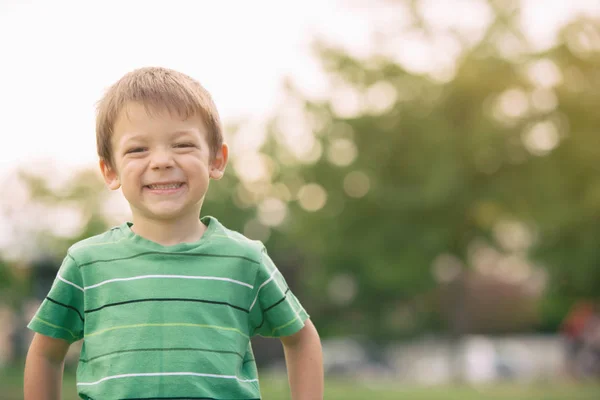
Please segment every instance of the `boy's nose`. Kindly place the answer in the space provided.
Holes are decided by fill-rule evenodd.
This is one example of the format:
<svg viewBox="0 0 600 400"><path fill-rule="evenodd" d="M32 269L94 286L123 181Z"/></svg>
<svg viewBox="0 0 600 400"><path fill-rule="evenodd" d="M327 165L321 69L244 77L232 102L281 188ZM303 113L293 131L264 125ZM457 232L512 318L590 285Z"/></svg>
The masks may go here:
<svg viewBox="0 0 600 400"><path fill-rule="evenodd" d="M150 165L152 169L158 169L171 168L173 165L173 160L171 152L166 149L155 149L151 155L151 163Z"/></svg>

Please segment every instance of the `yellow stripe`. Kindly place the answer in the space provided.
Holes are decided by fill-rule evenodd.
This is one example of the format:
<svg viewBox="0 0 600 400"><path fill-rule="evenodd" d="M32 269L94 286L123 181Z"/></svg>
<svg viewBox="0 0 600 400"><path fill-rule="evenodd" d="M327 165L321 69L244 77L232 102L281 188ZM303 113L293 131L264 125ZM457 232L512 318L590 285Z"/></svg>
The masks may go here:
<svg viewBox="0 0 600 400"><path fill-rule="evenodd" d="M56 325L53 324L40 318L37 316L35 316L35 319L51 327L58 329L64 330L68 332L74 339L78 339L79 337L76 335L70 330L66 328Z"/></svg>
<svg viewBox="0 0 600 400"><path fill-rule="evenodd" d="M250 240L242 238L238 238L231 236L215 234L214 234L210 236L213 237L218 237L230 239L238 242L243 243L250 242Z"/></svg>
<svg viewBox="0 0 600 400"><path fill-rule="evenodd" d="M295 318L284 324L280 326L275 328L272 330L272 334L273 334L278 330L280 330L287 327L292 324L301 317L298 314Z"/></svg>
<svg viewBox="0 0 600 400"><path fill-rule="evenodd" d="M86 337L90 337L98 335L109 331L121 329L137 328L146 327L168 327L175 326L192 327L207 328L223 330L232 331L238 333L246 338L250 338L241 331L235 328L224 327L218 326L198 324L184 323L149 323L147 324L141 324L118 326L109 328L98 331L85 335Z"/></svg>
<svg viewBox="0 0 600 400"><path fill-rule="evenodd" d="M217 234L214 234L210 236L215 237L219 237L231 239L238 240L230 236Z"/></svg>

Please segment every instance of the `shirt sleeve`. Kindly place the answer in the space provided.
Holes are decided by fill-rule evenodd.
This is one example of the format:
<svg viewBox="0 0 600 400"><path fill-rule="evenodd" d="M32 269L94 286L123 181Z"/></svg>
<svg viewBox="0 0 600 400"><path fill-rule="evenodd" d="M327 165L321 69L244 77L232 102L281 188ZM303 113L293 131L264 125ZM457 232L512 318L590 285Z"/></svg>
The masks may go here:
<svg viewBox="0 0 600 400"><path fill-rule="evenodd" d="M304 327L305 323L309 316L296 297L289 288L284 278L264 249L263 248L262 257L253 291L253 301L250 307L250 319L252 336L259 335L266 337L279 337L292 335Z"/></svg>
<svg viewBox="0 0 600 400"><path fill-rule="evenodd" d="M63 339L71 343L75 342L83 338L84 326L84 292L81 274L75 261L69 254L64 259L50 290L34 316L28 325L29 329L49 337Z"/></svg>

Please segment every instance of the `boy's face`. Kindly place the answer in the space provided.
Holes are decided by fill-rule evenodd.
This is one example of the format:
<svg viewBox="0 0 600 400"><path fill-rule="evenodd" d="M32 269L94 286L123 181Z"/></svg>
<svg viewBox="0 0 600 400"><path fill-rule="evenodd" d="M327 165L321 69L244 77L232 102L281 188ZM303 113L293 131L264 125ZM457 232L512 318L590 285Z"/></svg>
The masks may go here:
<svg viewBox="0 0 600 400"><path fill-rule="evenodd" d="M228 151L225 143L211 162L206 130L203 121L198 117L182 120L176 114L172 115L166 111L149 115L142 104L132 103L123 109L115 123L111 140L113 153L113 168L103 160L99 161L102 173L109 188L115 190L121 187L124 195L131 207L134 221L141 219L168 221L177 221L187 218L198 218L201 206L209 185L210 178L221 179L227 160Z"/></svg>

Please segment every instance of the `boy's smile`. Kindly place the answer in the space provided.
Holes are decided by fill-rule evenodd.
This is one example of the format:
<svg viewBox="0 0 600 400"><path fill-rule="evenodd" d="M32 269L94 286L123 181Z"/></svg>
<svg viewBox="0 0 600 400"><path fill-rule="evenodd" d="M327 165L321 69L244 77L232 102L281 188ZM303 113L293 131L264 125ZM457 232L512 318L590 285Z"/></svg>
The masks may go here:
<svg viewBox="0 0 600 400"><path fill-rule="evenodd" d="M114 189L121 187L124 195L131 207L133 216L133 223L158 221L178 223L190 218L197 222L210 179L220 179L226 160L226 147L212 159L205 126L201 118L197 117L182 119L175 113L171 113L166 110L149 112L144 105L133 103L127 105L116 120L111 140L114 155L111 168L107 163L101 163L102 171L109 188Z"/></svg>
<svg viewBox="0 0 600 400"><path fill-rule="evenodd" d="M177 195L182 193L185 188L183 181L178 183L155 183L148 185L144 185L143 190L151 194L159 196Z"/></svg>
<svg viewBox="0 0 600 400"><path fill-rule="evenodd" d="M158 191L163 191L176 190L182 187L184 184L183 182L179 182L171 183L173 182L169 182L165 183L156 183L145 185L144 184L144 188L147 188L151 190Z"/></svg>
<svg viewBox="0 0 600 400"><path fill-rule="evenodd" d="M165 182L163 183L154 183L148 184L143 186L143 188L151 193L159 195L163 195L177 193L181 191L184 187L185 183L183 182Z"/></svg>

